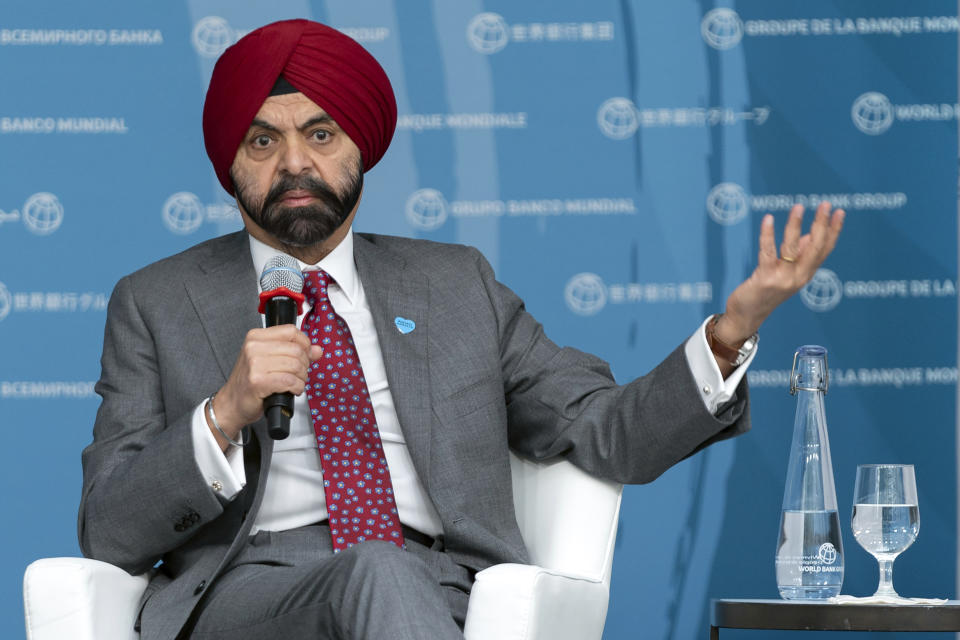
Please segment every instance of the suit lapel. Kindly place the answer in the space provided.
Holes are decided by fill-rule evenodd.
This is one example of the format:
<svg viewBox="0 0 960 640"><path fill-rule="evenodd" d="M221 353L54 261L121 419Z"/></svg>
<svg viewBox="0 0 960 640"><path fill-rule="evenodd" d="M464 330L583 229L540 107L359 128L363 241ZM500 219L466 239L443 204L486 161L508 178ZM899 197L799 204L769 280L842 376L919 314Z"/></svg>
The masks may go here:
<svg viewBox="0 0 960 640"><path fill-rule="evenodd" d="M184 281L188 294L208 337L225 381L233 368L246 334L249 330L260 326L260 320L256 305L257 295L257 281L249 250L249 242L246 233L241 232L224 237L224 244L212 246L207 255L199 259L197 273L184 275Z"/></svg>
<svg viewBox="0 0 960 640"><path fill-rule="evenodd" d="M222 237L222 242L213 246L198 260L197 271L192 274L185 274L184 281L189 297L209 340L225 383L238 357L247 332L251 329L261 327L261 320L257 308L257 276L251 259L248 236L244 231ZM264 459L269 463L273 441L267 436L265 420L261 419L252 426L258 433Z"/></svg>
<svg viewBox="0 0 960 640"><path fill-rule="evenodd" d="M402 430L412 459L423 482L427 484L429 477L431 422L429 394L428 328L429 287L425 274L410 267L402 257L386 250L355 233L354 240L354 255L363 288L372 313L382 353L388 381ZM413 321L415 327L407 333L399 331L397 322Z"/></svg>

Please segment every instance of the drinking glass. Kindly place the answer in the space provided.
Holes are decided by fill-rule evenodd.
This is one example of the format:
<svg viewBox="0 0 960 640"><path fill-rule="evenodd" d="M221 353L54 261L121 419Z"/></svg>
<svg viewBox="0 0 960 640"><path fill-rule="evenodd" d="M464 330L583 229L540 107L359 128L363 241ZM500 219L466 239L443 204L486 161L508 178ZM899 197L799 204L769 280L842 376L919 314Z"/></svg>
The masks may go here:
<svg viewBox="0 0 960 640"><path fill-rule="evenodd" d="M915 541L919 528L919 514L914 465L884 464L858 465L853 500L852 528L855 539L862 547L876 558L879 564L879 586L874 596L898 596L893 587L892 571L894 560Z"/></svg>

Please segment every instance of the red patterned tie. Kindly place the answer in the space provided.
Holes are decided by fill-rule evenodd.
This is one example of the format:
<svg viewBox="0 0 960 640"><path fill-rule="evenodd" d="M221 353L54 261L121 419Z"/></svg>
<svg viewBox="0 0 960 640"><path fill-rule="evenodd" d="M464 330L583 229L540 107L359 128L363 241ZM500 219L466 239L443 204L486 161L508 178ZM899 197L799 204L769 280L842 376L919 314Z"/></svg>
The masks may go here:
<svg viewBox="0 0 960 640"><path fill-rule="evenodd" d="M362 368L347 324L334 310L328 298L327 287L333 280L325 271L305 271L305 298L313 306L302 322L302 329L313 343L323 346L323 356L311 365L306 392L319 449L331 536L335 553L366 540L376 539L389 541L400 547L405 545L394 497L392 483Z"/></svg>

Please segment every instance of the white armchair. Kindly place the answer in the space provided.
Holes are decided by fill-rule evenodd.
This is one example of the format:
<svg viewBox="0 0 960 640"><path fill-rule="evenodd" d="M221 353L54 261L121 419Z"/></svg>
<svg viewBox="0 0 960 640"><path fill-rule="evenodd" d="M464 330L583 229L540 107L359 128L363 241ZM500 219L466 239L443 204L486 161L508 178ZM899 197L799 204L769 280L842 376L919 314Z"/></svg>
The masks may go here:
<svg viewBox="0 0 960 640"><path fill-rule="evenodd" d="M565 461L538 463L511 457L517 520L534 565L507 564L495 565L477 574L469 604L465 632L466 640L600 640L607 611L611 569L621 496L621 486L594 478ZM146 576L133 576L107 563L81 558L48 558L28 565L23 582L27 640L139 640L133 629L137 605L147 583Z"/></svg>

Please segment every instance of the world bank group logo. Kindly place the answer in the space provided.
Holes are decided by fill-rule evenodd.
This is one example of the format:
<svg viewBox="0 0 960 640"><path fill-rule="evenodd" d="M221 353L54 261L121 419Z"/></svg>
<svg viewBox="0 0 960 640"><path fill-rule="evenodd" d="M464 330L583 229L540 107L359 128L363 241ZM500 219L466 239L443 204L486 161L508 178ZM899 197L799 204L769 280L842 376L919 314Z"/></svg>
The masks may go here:
<svg viewBox="0 0 960 640"><path fill-rule="evenodd" d="M412 225L420 229L429 231L437 229L445 223L448 213L448 205L442 193L435 189L426 188L415 191L408 199L405 206L405 213L408 220Z"/></svg>
<svg viewBox="0 0 960 640"><path fill-rule="evenodd" d="M564 290L565 301L570 310L579 315L588 316L596 314L605 306L607 299L607 289L602 279L594 273L585 272L573 276L568 282Z"/></svg>
<svg viewBox="0 0 960 640"><path fill-rule="evenodd" d="M621 140L631 137L636 131L639 125L639 120L636 107L631 100L621 97L615 97L607 100L599 107L597 114L597 123L602 133L612 139Z"/></svg>
<svg viewBox="0 0 960 640"><path fill-rule="evenodd" d="M41 236L51 234L61 226L64 216L64 209L56 195L48 192L39 192L30 196L23 205L22 210L15 210L8 212L0 210L0 226L5 222L21 220L29 232Z"/></svg>
<svg viewBox="0 0 960 640"><path fill-rule="evenodd" d="M170 231L179 235L186 235L192 233L198 229L204 221L206 209L196 194L188 192L179 192L170 196L165 202L162 208L162 221Z"/></svg>
<svg viewBox="0 0 960 640"><path fill-rule="evenodd" d="M210 58L217 58L231 45L235 42L236 34L224 18L217 16L208 16L197 21L192 32L192 42L195 49L200 55Z"/></svg>
<svg viewBox="0 0 960 640"><path fill-rule="evenodd" d="M476 15L469 23L467 29L467 38L470 45L478 52L489 55L500 51L506 46L509 40L508 26L503 17L495 13L487 12Z"/></svg>
<svg viewBox="0 0 960 640"><path fill-rule="evenodd" d="M54 194L46 192L40 192L29 197L23 207L23 221L28 230L37 235L47 235L57 230L62 223L64 214L63 206Z"/></svg>
<svg viewBox="0 0 960 640"><path fill-rule="evenodd" d="M838 305L843 296L843 284L835 272L824 268L819 268L813 277L800 291L800 297L802 302L813 311L820 312L830 311Z"/></svg>
<svg viewBox="0 0 960 640"><path fill-rule="evenodd" d="M747 214L749 210L748 196L743 188L735 183L727 182L716 185L708 194L706 200L706 207L709 217L721 225L732 225L742 220Z"/></svg>
<svg viewBox="0 0 960 640"><path fill-rule="evenodd" d="M10 313L12 306L12 297L6 286L0 281L0 320L3 320Z"/></svg>
<svg viewBox="0 0 960 640"><path fill-rule="evenodd" d="M877 92L868 92L859 96L854 102L851 109L851 115L854 125L862 132L869 135L879 135L887 131L894 121L894 110L890 101L884 94Z"/></svg>
<svg viewBox="0 0 960 640"><path fill-rule="evenodd" d="M719 50L731 49L741 41L744 33L743 24L738 14L733 10L726 8L716 8L706 13L701 22L701 34L705 42L710 46Z"/></svg>
<svg viewBox="0 0 960 640"><path fill-rule="evenodd" d="M817 555L821 562L825 564L834 564L838 556L835 546L829 542L825 542L819 546Z"/></svg>

